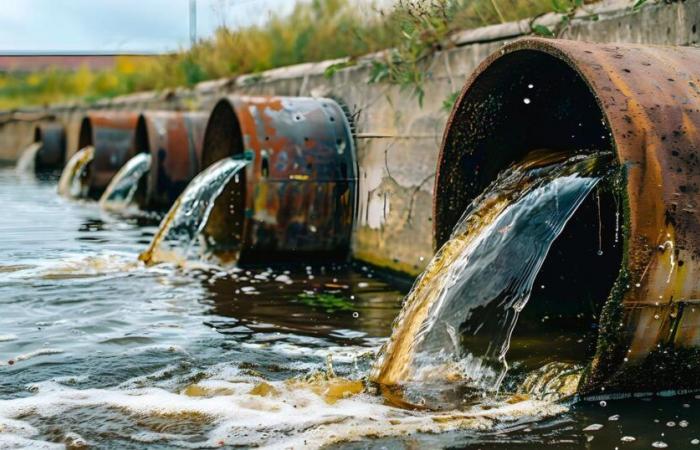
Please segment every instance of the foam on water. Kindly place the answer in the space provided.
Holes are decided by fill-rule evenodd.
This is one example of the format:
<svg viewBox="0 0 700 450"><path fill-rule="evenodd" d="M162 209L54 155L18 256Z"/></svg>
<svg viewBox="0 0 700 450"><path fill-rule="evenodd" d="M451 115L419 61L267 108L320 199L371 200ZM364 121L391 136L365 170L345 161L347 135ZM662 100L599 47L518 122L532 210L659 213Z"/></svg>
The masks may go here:
<svg viewBox="0 0 700 450"><path fill-rule="evenodd" d="M121 211L130 206L133 202L141 181L149 172L151 163L151 157L150 153L139 153L122 166L112 179L100 199L100 206L104 209L114 211Z"/></svg>
<svg viewBox="0 0 700 450"><path fill-rule="evenodd" d="M494 403L466 411L435 413L407 410L386 405L381 398L366 392L361 379L353 380L319 372L307 376L281 381L273 381L229 368L225 370L209 370L204 379L174 391L155 387L112 389L75 389L53 383L44 383L33 387L35 394L30 397L0 401L0 427L4 428L5 439L20 441L36 438L39 433L27 417L42 421L68 415L87 408L104 409L145 422L149 420L168 420L193 422L206 432L197 438L170 432L137 432L123 437L142 442L167 442L173 446L196 448L227 445L250 446L265 448L317 448L333 443L357 440L368 437L398 436L417 432L435 433L461 429L488 429L497 424L535 415L540 418L565 411L564 406L532 400L515 399L508 402Z"/></svg>

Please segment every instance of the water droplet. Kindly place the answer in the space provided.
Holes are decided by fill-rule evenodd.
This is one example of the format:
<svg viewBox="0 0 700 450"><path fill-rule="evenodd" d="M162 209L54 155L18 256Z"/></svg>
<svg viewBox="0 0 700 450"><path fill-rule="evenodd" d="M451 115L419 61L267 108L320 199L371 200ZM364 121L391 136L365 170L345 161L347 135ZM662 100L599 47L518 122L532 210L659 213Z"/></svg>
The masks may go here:
<svg viewBox="0 0 700 450"><path fill-rule="evenodd" d="M533 84L529 84L527 85L528 89L532 89L534 86Z"/></svg>
<svg viewBox="0 0 700 450"><path fill-rule="evenodd" d="M681 420L678 424L681 428L685 428L688 427L689 424L687 420Z"/></svg>
<svg viewBox="0 0 700 450"><path fill-rule="evenodd" d="M694 438L696 439L693 439L689 442L693 445L697 445L700 444L700 439Z"/></svg>
<svg viewBox="0 0 700 450"><path fill-rule="evenodd" d="M531 102L532 101L528 98L524 98L523 100L524 104L530 104Z"/></svg>
<svg viewBox="0 0 700 450"><path fill-rule="evenodd" d="M359 317L359 313L357 312L353 312L353 318L357 318Z"/></svg>
<svg viewBox="0 0 700 450"><path fill-rule="evenodd" d="M618 414L611 416L607 419L610 421L618 421L620 417L620 415Z"/></svg>
<svg viewBox="0 0 700 450"><path fill-rule="evenodd" d="M662 441L656 441L651 444L653 448L667 448L668 446L669 445Z"/></svg>
<svg viewBox="0 0 700 450"><path fill-rule="evenodd" d="M675 427L676 425L677 424L673 421L668 421L666 424L667 427Z"/></svg>
<svg viewBox="0 0 700 450"><path fill-rule="evenodd" d="M607 402L603 400L601 401L599 402L601 403L599 403L601 407L605 407L607 406Z"/></svg>
<svg viewBox="0 0 700 450"><path fill-rule="evenodd" d="M636 441L636 438L632 436L623 436L621 439L622 442L632 442Z"/></svg>
<svg viewBox="0 0 700 450"><path fill-rule="evenodd" d="M603 251L602 250L598 250L597 253L598 256L602 256L603 255Z"/></svg>
<svg viewBox="0 0 700 450"><path fill-rule="evenodd" d="M654 317L654 319L658 319L657 320L661 317L657 314L655 314Z"/></svg>

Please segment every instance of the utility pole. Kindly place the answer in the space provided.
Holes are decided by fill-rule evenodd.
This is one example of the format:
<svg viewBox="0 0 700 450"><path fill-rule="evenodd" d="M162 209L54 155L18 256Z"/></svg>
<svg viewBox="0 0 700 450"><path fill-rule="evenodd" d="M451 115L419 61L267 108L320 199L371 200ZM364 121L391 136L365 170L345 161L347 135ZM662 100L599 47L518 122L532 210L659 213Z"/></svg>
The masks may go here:
<svg viewBox="0 0 700 450"><path fill-rule="evenodd" d="M196 28L197 24L197 9L196 0L189 0L189 23L190 41L191 47L194 47L197 41L197 32Z"/></svg>

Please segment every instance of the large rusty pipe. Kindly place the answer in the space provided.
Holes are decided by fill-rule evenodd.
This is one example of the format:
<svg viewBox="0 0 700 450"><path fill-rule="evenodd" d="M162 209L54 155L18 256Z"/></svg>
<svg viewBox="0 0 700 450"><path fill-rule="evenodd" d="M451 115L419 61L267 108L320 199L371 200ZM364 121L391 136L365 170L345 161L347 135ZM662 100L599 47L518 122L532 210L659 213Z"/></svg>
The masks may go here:
<svg viewBox="0 0 700 450"><path fill-rule="evenodd" d="M55 122L48 122L37 125L34 130L34 143L41 142L41 147L36 155L35 168L37 172L43 172L60 171L63 167L66 161L66 137L65 128L61 123Z"/></svg>
<svg viewBox="0 0 700 450"><path fill-rule="evenodd" d="M203 168L227 156L243 156L251 160L244 172L232 182L216 203L204 232L222 253L228 252L242 262L268 262L272 260L347 258L354 218L357 176L355 150L349 120L341 107L332 99L295 97L229 97L219 101L213 110L205 132L203 155Z"/></svg>
<svg viewBox="0 0 700 450"><path fill-rule="evenodd" d="M209 114L204 112L146 111L139 116L136 131L136 150L150 153L152 162L148 179L144 206L149 209L164 210L171 206L193 177L200 171L203 139L205 128Z"/></svg>
<svg viewBox="0 0 700 450"><path fill-rule="evenodd" d="M612 45L532 38L516 41L506 46L482 63L464 87L447 124L439 160L434 201L434 235L436 247L444 243L468 203L504 169L533 149L546 148L559 151L591 150L614 150L620 167L619 197L622 220L621 244L616 247L608 236L599 243L585 235L563 237L558 252L549 252L554 262L543 268L562 286L552 304L572 302L583 292L600 294L603 305L597 341L579 390L584 393L696 388L700 387L700 246L699 180L700 112L700 50L694 48ZM597 215L614 219L615 201L603 201Z"/></svg>
<svg viewBox="0 0 700 450"><path fill-rule="evenodd" d="M123 165L137 153L135 145L135 130L138 118L138 113L130 111L89 111L82 120L79 134L78 149L88 146L94 146L94 159L90 165L87 180L89 188L89 197L98 198L107 186L112 178Z"/></svg>

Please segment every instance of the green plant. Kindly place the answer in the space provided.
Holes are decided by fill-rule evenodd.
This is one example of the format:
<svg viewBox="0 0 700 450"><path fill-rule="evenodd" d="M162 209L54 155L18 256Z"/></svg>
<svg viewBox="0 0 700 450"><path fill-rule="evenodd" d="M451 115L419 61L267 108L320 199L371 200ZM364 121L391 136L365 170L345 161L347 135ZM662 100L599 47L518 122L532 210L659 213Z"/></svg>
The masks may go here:
<svg viewBox="0 0 700 450"><path fill-rule="evenodd" d="M443 100L442 107L443 111L447 112L449 113L453 108L461 92L462 91L458 90L451 93Z"/></svg>
<svg viewBox="0 0 700 450"><path fill-rule="evenodd" d="M269 69L298 63L346 58L345 62L334 64L326 70L326 76L330 76L357 63L360 56L377 54L370 65L370 82L394 84L414 94L422 105L426 81L430 79L429 56L450 46L450 35L461 30L534 16L558 8L549 0L401 0L389 9L378 9L372 14L362 14L355 0L313 0L297 2L291 13L284 15L273 13L264 24L234 29L222 27L210 38L200 41L190 49L153 57L118 57L115 66L108 70L92 70L86 67L73 71L52 68L32 73L0 73L0 109L75 100L90 101L137 91L170 89L180 86L191 86L203 80L259 73ZM247 77L245 82L254 83L257 77Z"/></svg>
<svg viewBox="0 0 700 450"><path fill-rule="evenodd" d="M542 15L533 17L530 22L530 28L532 33L543 37L560 37L569 26L578 13L585 8L584 4L584 0L551 0L552 11L560 15L560 19L553 28L551 28L534 22ZM589 14L581 19L596 21L598 18L597 14Z"/></svg>
<svg viewBox="0 0 700 450"><path fill-rule="evenodd" d="M297 297L300 302L308 306L322 309L328 313L332 313L338 311L349 311L353 309L353 303L346 299L332 294L324 293L302 293Z"/></svg>

